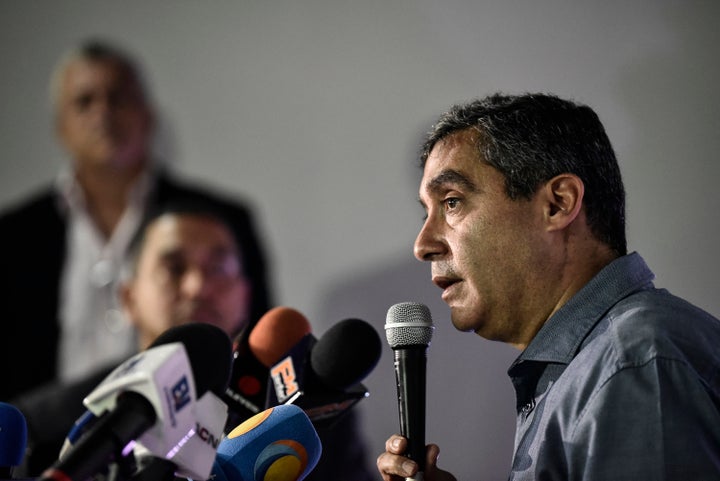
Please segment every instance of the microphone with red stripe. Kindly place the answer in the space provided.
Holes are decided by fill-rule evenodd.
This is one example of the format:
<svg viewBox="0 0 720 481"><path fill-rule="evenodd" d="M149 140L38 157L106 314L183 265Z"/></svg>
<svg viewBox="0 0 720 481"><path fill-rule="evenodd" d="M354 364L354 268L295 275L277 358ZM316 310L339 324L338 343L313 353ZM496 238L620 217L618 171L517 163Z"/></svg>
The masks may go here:
<svg viewBox="0 0 720 481"><path fill-rule="evenodd" d="M336 323L318 340L312 334L308 334L274 365L270 369L270 376L272 383L268 390L268 405L294 404L302 408L316 426L333 424L356 403L368 396L368 390L361 382L375 367L381 355L381 344L380 337L372 326L363 320L351 318Z"/></svg>
<svg viewBox="0 0 720 481"><path fill-rule="evenodd" d="M230 379L223 397L229 408L228 426L233 427L267 408L269 368L274 364L295 345L311 332L311 326L306 317L296 310L282 305L269 310L256 324L253 328L240 334L234 343L233 358Z"/></svg>

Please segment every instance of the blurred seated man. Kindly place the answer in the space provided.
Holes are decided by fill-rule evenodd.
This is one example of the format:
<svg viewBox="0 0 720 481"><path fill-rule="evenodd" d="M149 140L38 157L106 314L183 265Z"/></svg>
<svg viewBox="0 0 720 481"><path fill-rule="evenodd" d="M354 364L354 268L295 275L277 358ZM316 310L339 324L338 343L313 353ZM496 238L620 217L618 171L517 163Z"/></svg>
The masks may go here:
<svg viewBox="0 0 720 481"><path fill-rule="evenodd" d="M238 243L225 220L207 208L179 203L174 207L166 208L148 224L142 236L129 279L121 286L120 295L126 316L137 329L139 349L145 349L163 332L171 327L190 322L201 322L217 325L233 338L248 324L251 286L244 272L244 261Z"/></svg>
<svg viewBox="0 0 720 481"><path fill-rule="evenodd" d="M250 323L249 315L252 295L251 284L244 272L244 248L233 232L223 214L216 205L195 200L179 200L159 207L149 214L147 225L131 248L132 260L125 280L120 287L120 298L127 321L137 330L136 352L148 347L160 333L171 327L190 322L206 322L220 327L232 338ZM70 382L55 382L44 385L14 400L14 404L25 414L28 424L28 450L25 465L21 470L27 476L36 476L56 460L64 439L75 421L85 410L82 402L84 397L95 388L118 363L95 365L95 371L83 378Z"/></svg>
<svg viewBox="0 0 720 481"><path fill-rule="evenodd" d="M202 322L217 325L235 339L244 329L251 329L256 322L248 317L252 290L244 269L246 262L243 246L230 229L222 212L204 203L179 201L164 206L151 215L147 224L134 246L131 266L126 280L120 288L120 297L125 315L138 332L138 349L146 349L160 333L171 327L190 322ZM56 460L63 441L73 423L85 411L81 401L116 365L112 365L71 386L47 386L13 402L28 418L29 444L25 475L36 476ZM360 481L374 479L365 464L367 457L363 441L359 437L355 417L352 412L332 429L318 431L323 442L324 456L308 480L332 479L329 473L336 472L340 466L357 466L357 477L347 478Z"/></svg>

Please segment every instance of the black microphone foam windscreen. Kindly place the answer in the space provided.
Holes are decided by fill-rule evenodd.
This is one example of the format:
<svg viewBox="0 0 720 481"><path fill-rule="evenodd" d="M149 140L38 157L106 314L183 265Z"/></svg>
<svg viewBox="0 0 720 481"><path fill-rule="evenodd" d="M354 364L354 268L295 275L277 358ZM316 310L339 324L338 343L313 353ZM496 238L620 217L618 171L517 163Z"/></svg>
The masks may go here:
<svg viewBox="0 0 720 481"><path fill-rule="evenodd" d="M333 424L354 405L368 395L367 388L359 382L376 366L380 356L380 339L374 328L364 321L357 319L347 319L334 324L318 341L312 334L308 334L270 369L271 385L268 391L268 406L291 403L301 407L314 423Z"/></svg>
<svg viewBox="0 0 720 481"><path fill-rule="evenodd" d="M218 395L222 395L226 388L230 377L232 357L232 342L229 336L220 328L211 324L194 322L170 328L164 332L152 343L150 347L179 342L184 345L190 362L196 387L196 396L200 397L208 390Z"/></svg>
<svg viewBox="0 0 720 481"><path fill-rule="evenodd" d="M313 371L324 385L337 389L342 390L364 379L376 366L381 355L381 341L375 329L365 321L358 319L345 319L332 326L318 341L313 347L310 356L310 364Z"/></svg>

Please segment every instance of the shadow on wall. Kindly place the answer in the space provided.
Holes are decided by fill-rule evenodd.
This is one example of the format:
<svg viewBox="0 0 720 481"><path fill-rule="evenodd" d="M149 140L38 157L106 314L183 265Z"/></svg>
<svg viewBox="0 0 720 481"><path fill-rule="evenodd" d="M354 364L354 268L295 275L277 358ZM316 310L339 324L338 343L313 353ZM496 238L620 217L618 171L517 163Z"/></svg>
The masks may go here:
<svg viewBox="0 0 720 481"><path fill-rule="evenodd" d="M720 149L720 91L716 88L720 80L720 46L717 25L720 14L720 2L708 8L687 8L683 4L665 18L671 33L668 41L638 58L630 58L616 80L615 91L632 120L633 133L624 154L619 160L627 186L628 208L627 220L629 248L640 252L657 275L656 284L684 297L716 315L720 315L720 299L717 295L717 274L720 270L720 257L715 254L720 236L720 224L715 220L720 206L720 195L717 188L720 171L717 154Z"/></svg>
<svg viewBox="0 0 720 481"><path fill-rule="evenodd" d="M506 479L510 468L515 425L514 412L515 401L513 388L505 372L519 352L503 344L487 341L472 333L459 333L450 323L448 307L440 299L440 290L430 282L429 264L420 262L403 253L396 259L405 259L350 276L322 292L328 292L320 307L321 319L337 321L353 317L365 320L375 327L385 346L377 368L363 381L371 395L358 405L368 448L369 466L373 467L377 456L384 450L384 442L391 433L400 432L392 351L386 342L384 328L386 313L396 303L409 301L423 303L429 307L436 327L427 354L427 396L426 441L439 444L442 451L441 464L461 479Z"/></svg>

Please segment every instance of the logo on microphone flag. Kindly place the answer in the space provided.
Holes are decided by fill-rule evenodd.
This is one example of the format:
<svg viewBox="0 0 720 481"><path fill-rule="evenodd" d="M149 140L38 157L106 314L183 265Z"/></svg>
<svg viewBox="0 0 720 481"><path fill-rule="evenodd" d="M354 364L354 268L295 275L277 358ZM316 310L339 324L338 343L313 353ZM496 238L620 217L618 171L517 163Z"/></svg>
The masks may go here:
<svg viewBox="0 0 720 481"><path fill-rule="evenodd" d="M273 366L270 372L271 377L274 383L276 393L280 402L283 402L299 392L300 389L297 380L297 375L294 366L292 357L288 356Z"/></svg>
<svg viewBox="0 0 720 481"><path fill-rule="evenodd" d="M182 376L180 380L173 386L171 390L174 408L175 413L181 409L191 401L190 388L188 381L186 376Z"/></svg>
<svg viewBox="0 0 720 481"><path fill-rule="evenodd" d="M301 409L292 405L280 405L265 410L251 417L232 430L218 448L217 459L228 479L234 478L232 474L235 470L241 479L247 479L267 481L294 481L303 479L316 465L321 451L320 441L310 421Z"/></svg>

